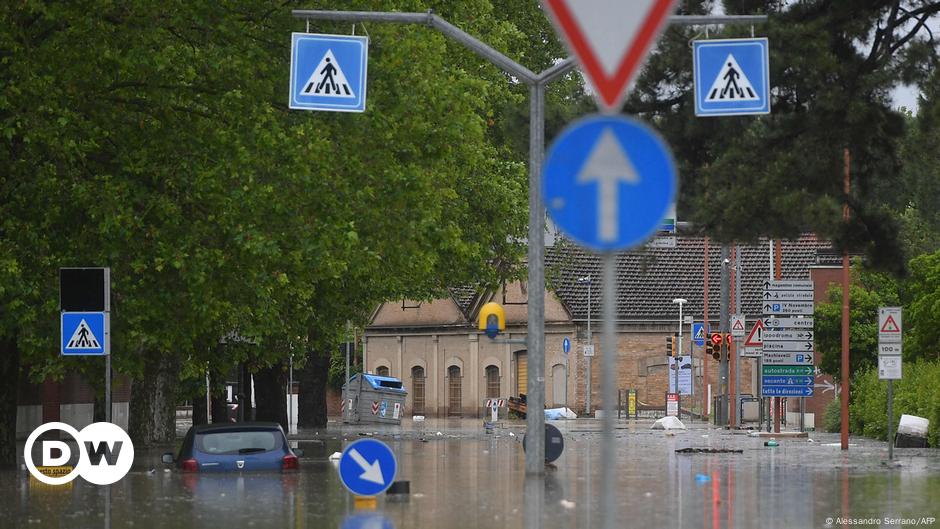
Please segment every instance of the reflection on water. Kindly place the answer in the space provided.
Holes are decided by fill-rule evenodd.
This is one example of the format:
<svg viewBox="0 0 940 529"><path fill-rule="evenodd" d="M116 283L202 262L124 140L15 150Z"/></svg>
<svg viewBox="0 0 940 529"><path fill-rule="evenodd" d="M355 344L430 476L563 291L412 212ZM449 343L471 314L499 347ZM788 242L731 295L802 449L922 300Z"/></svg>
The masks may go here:
<svg viewBox="0 0 940 529"><path fill-rule="evenodd" d="M535 527L600 528L600 466L615 465L618 527L661 527L692 528L759 527L764 528L825 527L827 517L900 518L936 516L940 502L940 471L913 458L898 470L879 468L877 457L863 447L851 454L803 441L786 442L771 450L755 440L714 431L692 431L672 437L638 428L617 431L616 462L600 461L599 434L565 426L566 452L542 478L525 478L520 435L484 435L475 422L457 435L400 436L386 439L400 461L397 479L411 481L411 494L405 502L379 499L376 512L357 512L328 456L344 446L339 434L304 446L307 456L297 474L189 475L164 471L158 462L159 452L141 454L129 476L111 487L110 516L105 515L106 488L90 485L78 478L71 487L55 489L30 482L25 472L0 472L0 527L83 528L296 528L512 528ZM745 449L742 454L676 454L674 449L692 446L733 447ZM353 441L357 432L346 434Z"/></svg>

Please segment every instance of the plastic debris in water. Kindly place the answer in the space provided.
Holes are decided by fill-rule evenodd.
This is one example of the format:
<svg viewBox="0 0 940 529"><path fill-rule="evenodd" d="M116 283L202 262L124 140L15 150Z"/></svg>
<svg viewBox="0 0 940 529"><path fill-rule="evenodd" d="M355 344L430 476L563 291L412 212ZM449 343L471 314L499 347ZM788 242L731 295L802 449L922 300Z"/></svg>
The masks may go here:
<svg viewBox="0 0 940 529"><path fill-rule="evenodd" d="M775 447L779 446L779 444L776 440L772 439L770 440L765 442L764 445L770 447Z"/></svg>

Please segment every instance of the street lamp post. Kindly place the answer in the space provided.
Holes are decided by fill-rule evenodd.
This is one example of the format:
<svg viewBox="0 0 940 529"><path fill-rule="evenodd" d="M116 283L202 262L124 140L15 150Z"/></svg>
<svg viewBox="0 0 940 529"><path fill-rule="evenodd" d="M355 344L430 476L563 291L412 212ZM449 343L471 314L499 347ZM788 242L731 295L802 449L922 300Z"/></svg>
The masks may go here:
<svg viewBox="0 0 940 529"><path fill-rule="evenodd" d="M586 283L588 287L587 316L587 331L588 337L587 339L589 346L593 347L593 341L591 327L591 308L592 280L591 276L583 276L576 281L579 283ZM591 404L591 367L592 357L585 355L586 366L585 387L586 394L585 398L586 416L590 416Z"/></svg>
<svg viewBox="0 0 940 529"><path fill-rule="evenodd" d="M677 417L681 419L681 404L679 384L679 370L680 366L679 357L682 353L682 337L683 321L682 314L683 304L687 303L687 300L682 298L677 298L672 300L673 303L677 303L679 305L678 328L678 342L676 350L678 353L674 358L673 366L675 371L674 378L675 382L674 389L677 396Z"/></svg>

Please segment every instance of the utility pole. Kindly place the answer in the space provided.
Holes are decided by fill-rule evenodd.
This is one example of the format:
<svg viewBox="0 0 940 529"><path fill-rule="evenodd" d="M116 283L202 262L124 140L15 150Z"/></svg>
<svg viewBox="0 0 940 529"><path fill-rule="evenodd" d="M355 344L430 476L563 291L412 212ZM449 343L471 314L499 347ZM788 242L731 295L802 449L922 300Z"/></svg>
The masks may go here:
<svg viewBox="0 0 940 529"><path fill-rule="evenodd" d="M730 279L731 264L729 256L730 252L728 244L722 243L720 251L721 267L719 327L723 337L729 333ZM722 354L719 369L719 383L721 399L721 404L715 411L718 415L718 425L722 426L728 424L729 380L729 354ZM731 351L724 338L720 347L726 350Z"/></svg>

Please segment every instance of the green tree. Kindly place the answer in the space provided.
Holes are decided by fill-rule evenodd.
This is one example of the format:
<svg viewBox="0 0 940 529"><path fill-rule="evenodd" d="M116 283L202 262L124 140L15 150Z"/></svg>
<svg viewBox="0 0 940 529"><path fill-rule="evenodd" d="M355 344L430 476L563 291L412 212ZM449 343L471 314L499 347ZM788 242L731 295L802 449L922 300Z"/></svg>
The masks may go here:
<svg viewBox="0 0 940 529"><path fill-rule="evenodd" d="M852 277L850 287L849 331L850 337L850 376L854 376L857 372L877 365L878 344L878 308L882 306L900 306L900 284L890 275L863 268L860 262L856 261L852 267ZM828 291L828 302L817 306L815 312L815 346L820 358L819 366L822 371L831 375L838 379L841 374L842 287L838 284L832 284Z"/></svg>
<svg viewBox="0 0 940 529"><path fill-rule="evenodd" d="M691 220L716 239L747 241L762 235L785 239L810 230L835 241L839 247L868 253L870 265L899 272L906 261L897 240L897 224L891 213L900 205L891 202L891 190L901 186L899 144L905 129L904 116L890 107L889 91L903 82L926 83L937 61L936 45L920 20L936 20L940 2L825 0L797 2L723 1L725 13L768 13L769 23L755 27L759 35L769 37L773 113L767 116L708 119L694 117L692 90L692 57L687 42L703 36L698 28L669 28L627 103L628 112L642 114L656 125L673 146L682 177L679 216ZM844 147L851 152L852 194L844 197L842 180ZM711 38L749 36L749 28L731 27L709 33ZM714 5L704 0L682 3L686 13L703 13ZM848 227L842 222L842 205L848 198L853 213Z"/></svg>
<svg viewBox="0 0 940 529"><path fill-rule="evenodd" d="M915 358L936 359L940 358L940 299L940 250L932 254L919 256L910 262L911 274L908 284L908 295L910 299L905 308L904 318L905 346L910 346L912 355L905 351L907 358Z"/></svg>

